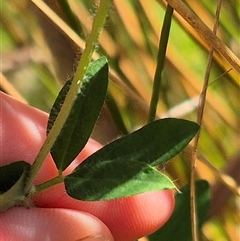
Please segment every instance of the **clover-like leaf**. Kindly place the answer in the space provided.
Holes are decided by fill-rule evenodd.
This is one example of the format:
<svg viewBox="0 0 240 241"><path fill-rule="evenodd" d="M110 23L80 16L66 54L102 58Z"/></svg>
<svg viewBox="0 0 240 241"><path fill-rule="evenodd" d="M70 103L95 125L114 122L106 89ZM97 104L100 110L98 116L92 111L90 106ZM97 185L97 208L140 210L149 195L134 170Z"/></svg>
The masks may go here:
<svg viewBox="0 0 240 241"><path fill-rule="evenodd" d="M129 161L125 160L120 162L110 161L105 161L99 162L92 166L82 167L81 164L76 171L65 177L64 181L66 190L69 195L75 199L91 201L96 200L107 200L130 196L148 191L161 190L166 188L170 189L175 187L171 180L166 176L147 164L134 161Z"/></svg>
<svg viewBox="0 0 240 241"><path fill-rule="evenodd" d="M87 142L91 134L93 128L103 106L106 94L108 82L108 67L106 58L103 57L96 61L91 63L88 69L85 77L82 81L79 91L70 113L64 125L51 150L52 156L56 165L59 170L64 170L74 159L83 148ZM48 131L49 131L55 120L61 108L62 104L69 89L70 81L65 84L65 85L59 94L52 108L48 123Z"/></svg>
<svg viewBox="0 0 240 241"><path fill-rule="evenodd" d="M126 136L112 142L90 156L75 169L73 173L65 177L64 184L69 195L77 199L86 200L105 200L129 196L148 191L158 190L174 187L173 183L165 176L150 166L159 164L170 159L184 148L197 132L199 127L196 123L180 119L166 118L168 119L157 120Z"/></svg>
<svg viewBox="0 0 240 241"><path fill-rule="evenodd" d="M199 126L193 122L181 119L169 118L157 120L128 135L116 140L105 146L86 159L80 166L92 166L99 162L104 161L123 161L125 160L142 162L154 166L169 160L181 151L186 146L199 130Z"/></svg>

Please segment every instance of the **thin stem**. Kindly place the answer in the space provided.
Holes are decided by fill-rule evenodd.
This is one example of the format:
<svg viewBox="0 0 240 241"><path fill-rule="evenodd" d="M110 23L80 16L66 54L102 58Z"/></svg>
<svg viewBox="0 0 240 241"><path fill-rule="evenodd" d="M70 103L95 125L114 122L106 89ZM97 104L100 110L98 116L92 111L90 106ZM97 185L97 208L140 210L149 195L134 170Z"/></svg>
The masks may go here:
<svg viewBox="0 0 240 241"><path fill-rule="evenodd" d="M148 119L148 123L149 123L155 119L158 101L159 99L159 93L162 76L162 70L163 72L165 58L167 46L169 35L171 25L171 21L173 12L173 8L169 5L167 5L166 11L165 15L159 43L159 50L157 58L157 65L155 74L154 79L152 94L151 99L149 112Z"/></svg>
<svg viewBox="0 0 240 241"><path fill-rule="evenodd" d="M84 76L86 72L97 43L101 29L103 28L110 4L112 0L102 0L100 3L99 8L93 22L92 30L87 40L85 49L82 55L70 88L63 105L55 121L53 126L48 135L33 164L28 177L24 190L26 195L28 193L36 176L44 161L46 157L54 143L62 128L70 112L76 97L79 87Z"/></svg>
<svg viewBox="0 0 240 241"><path fill-rule="evenodd" d="M190 188L190 197L191 213L191 217L192 223L191 221L192 237L193 241L198 241L197 222L196 201L196 197L195 192L196 194L195 185L195 171L196 167L197 149L198 144L200 136L200 130L194 139L193 148L192 158L191 165ZM198 111L197 118L197 122L201 129L203 118L203 116L206 99L207 91L209 83L209 78L211 70L213 59L213 55L214 49L215 48L211 47L209 53L209 54L206 71L205 73L204 82L202 90L199 101ZM218 0L217 11L216 9L216 14L213 31L213 34L216 35L217 30L219 22L220 11L222 2L222 0Z"/></svg>
<svg viewBox="0 0 240 241"><path fill-rule="evenodd" d="M58 184L63 183L64 179L64 176L60 175L58 175L58 176L50 180L40 184L36 186L31 190L30 191L28 194L28 198L29 198L41 192L42 191L51 187Z"/></svg>

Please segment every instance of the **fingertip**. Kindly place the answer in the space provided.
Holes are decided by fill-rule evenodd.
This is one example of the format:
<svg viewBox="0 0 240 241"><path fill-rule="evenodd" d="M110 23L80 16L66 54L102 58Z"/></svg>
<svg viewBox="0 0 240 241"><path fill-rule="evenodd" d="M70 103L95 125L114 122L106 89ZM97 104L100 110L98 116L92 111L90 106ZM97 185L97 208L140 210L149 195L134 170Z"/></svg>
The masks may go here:
<svg viewBox="0 0 240 241"><path fill-rule="evenodd" d="M47 121L47 114L41 111L16 100L10 96L0 92L0 99L1 103L0 114L1 115L0 122L1 140L0 144L1 150L0 165L5 165L12 162L22 160L29 162L31 164L36 156L45 138L45 134Z"/></svg>
<svg viewBox="0 0 240 241"><path fill-rule="evenodd" d="M113 236L115 241L132 241L152 233L164 225L170 217L173 211L175 203L174 195L172 190L168 190L144 193L130 197L107 201L100 201L88 202L75 200L59 189L59 194L62 193L56 200L49 200L46 195L45 197L37 196L35 202L39 205L52 207L55 206L66 208L71 207L75 209L90 213L98 218L106 224ZM63 189L65 187L58 187Z"/></svg>
<svg viewBox="0 0 240 241"><path fill-rule="evenodd" d="M23 207L14 207L1 214L0 218L1 228L1 240L22 241L40 241L44 240L59 241L63 241L84 240L87 238L101 237L106 240L113 241L112 236L106 225L96 218L86 213L67 209L61 209L31 208L27 209Z"/></svg>
<svg viewBox="0 0 240 241"><path fill-rule="evenodd" d="M116 200L110 201L107 209L110 214L111 212L111 219L106 215L99 216L95 214L97 216L108 226L112 233L115 241L128 241L135 240L144 236L146 236L152 233L164 225L170 217L173 211L175 203L173 192L170 190L164 190L166 191L150 192L141 194L131 197L120 200Z"/></svg>

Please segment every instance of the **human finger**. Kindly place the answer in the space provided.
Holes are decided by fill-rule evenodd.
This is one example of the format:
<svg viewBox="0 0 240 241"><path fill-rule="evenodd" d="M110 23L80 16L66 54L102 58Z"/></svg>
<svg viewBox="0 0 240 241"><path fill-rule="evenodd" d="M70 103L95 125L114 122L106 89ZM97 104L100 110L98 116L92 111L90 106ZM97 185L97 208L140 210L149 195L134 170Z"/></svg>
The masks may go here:
<svg viewBox="0 0 240 241"><path fill-rule="evenodd" d="M49 208L39 208L33 207L29 208L19 207L14 207L0 214L0 234L1 240L16 241L54 241L98 241L102 240L114 241L107 227L96 218L95 217L85 213L77 211L65 209Z"/></svg>

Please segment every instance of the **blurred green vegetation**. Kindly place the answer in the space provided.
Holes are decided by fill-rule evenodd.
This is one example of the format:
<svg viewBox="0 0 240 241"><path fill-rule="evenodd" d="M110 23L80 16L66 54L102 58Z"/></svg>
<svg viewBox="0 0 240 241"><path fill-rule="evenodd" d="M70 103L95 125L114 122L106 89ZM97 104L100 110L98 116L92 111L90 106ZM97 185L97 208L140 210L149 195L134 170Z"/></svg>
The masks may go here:
<svg viewBox="0 0 240 241"><path fill-rule="evenodd" d="M96 47L96 52L100 55L106 55L109 61L111 75L107 101L94 132L93 137L104 144L123 134L130 132L142 125L146 124L157 57L159 37L166 7L164 1L124 0L115 0L111 8L105 28L100 37L100 43ZM29 0L1 2L1 71L3 75L0 83L1 90L44 111L48 112L61 86L73 73L77 59L81 56L82 46L77 46L71 41L70 37L60 31L58 25L54 24ZM199 156L203 156L221 172L226 174L239 184L240 159L239 140L240 83L239 74L234 70L227 72L231 67L220 55L215 54L211 72L200 140L198 148ZM158 118L169 116L188 119L196 121L198 100L202 88L208 55L208 48L195 31L176 13L171 29L157 112ZM202 240L236 240L240 237L239 224L239 197L227 186L222 185L217 174L213 174L209 168L199 160L197 166L197 176L209 180L212 190L212 204L210 214L202 230ZM97 6L97 1L51 0L46 2L79 36L83 40L87 38ZM239 2L232 0L223 2L219 23L218 35L222 41L240 58L239 35ZM179 187L189 183L190 169L185 157L188 153L188 148L184 154L177 157L163 168L176 182ZM188 4L211 29L214 21L216 1L189 1Z"/></svg>

